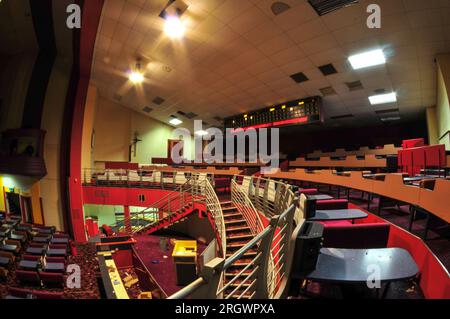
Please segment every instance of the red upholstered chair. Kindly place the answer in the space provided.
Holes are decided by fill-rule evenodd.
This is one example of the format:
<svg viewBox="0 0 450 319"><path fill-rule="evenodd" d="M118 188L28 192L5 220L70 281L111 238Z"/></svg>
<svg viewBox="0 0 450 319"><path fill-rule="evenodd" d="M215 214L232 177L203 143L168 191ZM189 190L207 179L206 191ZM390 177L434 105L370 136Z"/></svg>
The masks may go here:
<svg viewBox="0 0 450 319"><path fill-rule="evenodd" d="M25 298L29 295L33 293L33 291L29 289L18 288L12 287L8 287L8 294L12 296L21 298Z"/></svg>
<svg viewBox="0 0 450 319"><path fill-rule="evenodd" d="M102 227L107 237L110 237L114 235L114 233L112 229L108 225L104 224L103 223Z"/></svg>
<svg viewBox="0 0 450 319"><path fill-rule="evenodd" d="M41 282L39 276L38 272L34 271L16 270L16 276L18 280L22 283L26 283L31 284L40 285Z"/></svg>
<svg viewBox="0 0 450 319"><path fill-rule="evenodd" d="M323 233L323 246L326 247L338 248L357 249L380 248L386 248L388 241L390 228L390 224L386 223L368 223L364 224L338 225L331 225L329 224L325 225Z"/></svg>
<svg viewBox="0 0 450 319"><path fill-rule="evenodd" d="M39 272L39 274L40 278L45 286L52 287L56 286L59 287L63 287L64 285L64 275L61 273L57 273L47 272L41 271L43 272Z"/></svg>
<svg viewBox="0 0 450 319"><path fill-rule="evenodd" d="M41 258L41 256L33 255L26 254L22 256L23 261L24 260L35 261L39 261Z"/></svg>
<svg viewBox="0 0 450 319"><path fill-rule="evenodd" d="M6 268L0 267L0 282L6 282L8 277L8 270Z"/></svg>
<svg viewBox="0 0 450 319"><path fill-rule="evenodd" d="M48 263L64 263L65 265L66 261L65 257L54 257L46 256L45 261Z"/></svg>
<svg viewBox="0 0 450 319"><path fill-rule="evenodd" d="M33 296L37 299L63 299L64 292L59 292L41 291L36 290L34 291L33 292Z"/></svg>
<svg viewBox="0 0 450 319"><path fill-rule="evenodd" d="M348 209L348 200L344 199L333 199L329 200L320 200L316 202L316 209L319 210L327 210L344 209Z"/></svg>
<svg viewBox="0 0 450 319"><path fill-rule="evenodd" d="M299 194L303 194L308 195L317 194L318 192L318 190L314 188L310 188L312 189L299 189L298 192Z"/></svg>

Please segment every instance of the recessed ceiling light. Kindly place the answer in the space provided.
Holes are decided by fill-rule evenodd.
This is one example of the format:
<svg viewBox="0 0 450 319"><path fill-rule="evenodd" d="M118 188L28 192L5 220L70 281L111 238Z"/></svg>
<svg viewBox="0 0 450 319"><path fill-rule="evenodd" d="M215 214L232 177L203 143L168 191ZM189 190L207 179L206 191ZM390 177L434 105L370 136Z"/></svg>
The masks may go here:
<svg viewBox="0 0 450 319"><path fill-rule="evenodd" d="M395 92L391 92L393 93L374 95L369 97L370 103L373 105L383 104L388 103L392 103L397 101L396 93Z"/></svg>
<svg viewBox="0 0 450 319"><path fill-rule="evenodd" d="M129 73L129 80L134 84L139 84L143 82L144 81L144 77L142 73L138 71L133 71Z"/></svg>
<svg viewBox="0 0 450 319"><path fill-rule="evenodd" d="M174 118L170 120L169 123L173 125L180 125L178 124L184 123L182 121L176 118Z"/></svg>
<svg viewBox="0 0 450 319"><path fill-rule="evenodd" d="M166 19L164 29L165 33L171 38L180 38L184 35L185 29L185 27L179 17L175 16L168 16Z"/></svg>
<svg viewBox="0 0 450 319"><path fill-rule="evenodd" d="M386 59L384 54L382 50L381 49L377 49L377 50L370 51L363 53L350 56L348 59L354 70L360 69L372 66L374 66L386 63Z"/></svg>
<svg viewBox="0 0 450 319"><path fill-rule="evenodd" d="M198 130L200 131L196 131L195 134L199 136L203 136L208 135L208 132L204 130Z"/></svg>

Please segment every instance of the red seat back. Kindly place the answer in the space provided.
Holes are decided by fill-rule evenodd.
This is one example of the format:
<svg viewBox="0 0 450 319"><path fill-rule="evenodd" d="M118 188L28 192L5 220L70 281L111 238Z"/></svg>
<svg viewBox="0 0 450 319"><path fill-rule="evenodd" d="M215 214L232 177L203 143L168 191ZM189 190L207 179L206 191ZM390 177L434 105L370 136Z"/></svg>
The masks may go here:
<svg viewBox="0 0 450 319"><path fill-rule="evenodd" d="M389 238L390 224L388 223L367 223L363 224L339 225L325 225L323 233L323 246L326 247L338 248L357 249L382 248L386 248L388 243Z"/></svg>

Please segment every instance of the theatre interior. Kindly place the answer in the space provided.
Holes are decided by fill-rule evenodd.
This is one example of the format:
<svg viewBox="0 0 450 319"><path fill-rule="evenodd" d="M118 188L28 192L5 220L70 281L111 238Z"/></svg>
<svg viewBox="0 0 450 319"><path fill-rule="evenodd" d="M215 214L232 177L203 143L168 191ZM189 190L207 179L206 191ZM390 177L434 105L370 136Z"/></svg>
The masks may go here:
<svg viewBox="0 0 450 319"><path fill-rule="evenodd" d="M294 302L310 299L450 299L450 0L0 0L0 299L285 299Z"/></svg>

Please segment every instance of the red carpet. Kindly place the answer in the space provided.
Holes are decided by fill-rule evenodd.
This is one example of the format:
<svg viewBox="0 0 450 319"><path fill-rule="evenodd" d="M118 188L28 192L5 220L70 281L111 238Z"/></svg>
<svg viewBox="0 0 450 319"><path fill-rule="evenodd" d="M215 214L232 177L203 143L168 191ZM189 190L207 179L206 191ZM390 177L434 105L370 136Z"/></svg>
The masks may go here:
<svg viewBox="0 0 450 319"><path fill-rule="evenodd" d="M174 236L139 235L134 237L137 241L137 243L135 247L137 252L145 265L153 276L157 282L166 293L168 296L176 292L182 288L181 286L177 286L176 281L176 276L175 265L172 259L172 254L173 246L169 244L169 248L168 251L162 251L160 247L160 238L164 238L173 239L188 240L192 238ZM207 246L198 242L197 242L197 251L200 255ZM163 257L167 255L167 259Z"/></svg>

